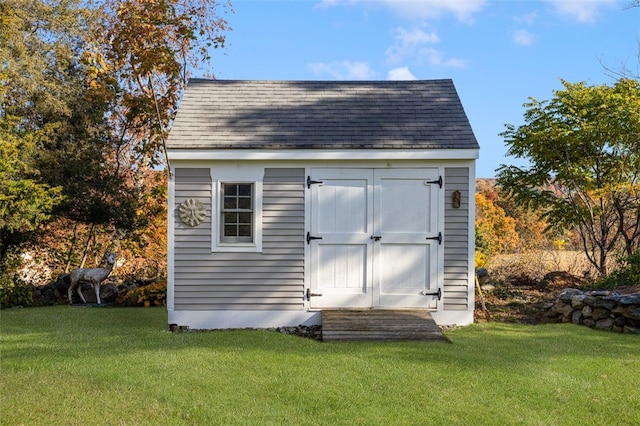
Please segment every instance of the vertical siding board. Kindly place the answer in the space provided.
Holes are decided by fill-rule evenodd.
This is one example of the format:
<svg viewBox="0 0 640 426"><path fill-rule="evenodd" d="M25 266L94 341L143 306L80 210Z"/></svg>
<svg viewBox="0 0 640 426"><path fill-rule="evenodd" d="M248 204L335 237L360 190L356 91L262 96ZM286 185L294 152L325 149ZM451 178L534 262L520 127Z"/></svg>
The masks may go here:
<svg viewBox="0 0 640 426"><path fill-rule="evenodd" d="M445 171L445 230L444 265L444 309L449 310L466 310L468 306L468 270L469 225L469 167L447 167ZM451 201L455 190L461 192L461 204L459 208L453 208Z"/></svg>
<svg viewBox="0 0 640 426"><path fill-rule="evenodd" d="M187 198L196 198L204 204L208 212L206 220L196 227L189 227L177 219L175 225L175 308L181 310L257 310L270 309L279 310L302 309L302 296L304 285L304 168L265 169L263 184L263 253L232 253L211 251L211 229L212 213L216 214L211 202L211 178L209 169L180 168L175 170L175 210Z"/></svg>

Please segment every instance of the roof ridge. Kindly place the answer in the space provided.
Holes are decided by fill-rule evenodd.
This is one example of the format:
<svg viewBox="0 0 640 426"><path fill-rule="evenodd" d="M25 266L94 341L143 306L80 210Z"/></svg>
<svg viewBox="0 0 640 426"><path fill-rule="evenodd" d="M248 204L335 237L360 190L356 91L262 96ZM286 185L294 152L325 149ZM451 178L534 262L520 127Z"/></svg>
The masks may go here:
<svg viewBox="0 0 640 426"><path fill-rule="evenodd" d="M250 83L273 84L296 84L300 83L337 84L407 84L411 83L416 84L428 82L452 82L452 78L425 79L411 80L283 80L239 79L221 79L196 77L188 79L187 85L192 82L197 83L201 82L206 83Z"/></svg>

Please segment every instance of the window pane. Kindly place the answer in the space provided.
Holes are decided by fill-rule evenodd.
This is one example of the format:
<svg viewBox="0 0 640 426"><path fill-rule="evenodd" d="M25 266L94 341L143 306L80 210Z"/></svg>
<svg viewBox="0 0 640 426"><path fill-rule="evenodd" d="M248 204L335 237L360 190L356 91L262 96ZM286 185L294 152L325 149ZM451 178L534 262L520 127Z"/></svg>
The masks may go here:
<svg viewBox="0 0 640 426"><path fill-rule="evenodd" d="M238 216L238 223L243 224L249 224L249 226L252 222L252 213L239 213Z"/></svg>
<svg viewBox="0 0 640 426"><path fill-rule="evenodd" d="M251 226L249 225L240 225L238 228L238 236L246 236L250 237L251 235Z"/></svg>
<svg viewBox="0 0 640 426"><path fill-rule="evenodd" d="M224 236L227 237L232 237L237 236L237 227L234 225L225 225L224 228Z"/></svg>
<svg viewBox="0 0 640 426"><path fill-rule="evenodd" d="M222 184L223 188L223 192L225 196L233 196L237 195L237 184Z"/></svg>
<svg viewBox="0 0 640 426"><path fill-rule="evenodd" d="M248 210L252 209L252 205L251 198L239 198L238 200L238 204L237 208L241 209L245 209Z"/></svg>
<svg viewBox="0 0 640 426"><path fill-rule="evenodd" d="M223 214L223 218L224 224L234 224L238 222L238 213L230 212L226 212Z"/></svg>
<svg viewBox="0 0 640 426"><path fill-rule="evenodd" d="M237 199L234 197L226 197L225 195L224 200L224 209L236 209L237 207Z"/></svg>
<svg viewBox="0 0 640 426"><path fill-rule="evenodd" d="M252 184L238 184L238 195L243 196L251 196L252 194L252 190L251 192L252 186Z"/></svg>

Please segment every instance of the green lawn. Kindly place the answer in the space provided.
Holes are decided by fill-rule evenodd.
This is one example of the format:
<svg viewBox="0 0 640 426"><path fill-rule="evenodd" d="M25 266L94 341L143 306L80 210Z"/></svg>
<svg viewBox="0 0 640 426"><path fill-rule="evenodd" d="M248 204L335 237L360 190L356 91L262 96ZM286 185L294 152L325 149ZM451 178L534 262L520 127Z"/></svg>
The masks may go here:
<svg viewBox="0 0 640 426"><path fill-rule="evenodd" d="M529 326L492 323L472 326L447 332L452 343L390 342L323 343L269 331L167 332L165 308L87 308L61 306L44 308L1 310L0 424L56 425L213 424L304 424L527 425L640 425L640 336L600 332L572 324Z"/></svg>

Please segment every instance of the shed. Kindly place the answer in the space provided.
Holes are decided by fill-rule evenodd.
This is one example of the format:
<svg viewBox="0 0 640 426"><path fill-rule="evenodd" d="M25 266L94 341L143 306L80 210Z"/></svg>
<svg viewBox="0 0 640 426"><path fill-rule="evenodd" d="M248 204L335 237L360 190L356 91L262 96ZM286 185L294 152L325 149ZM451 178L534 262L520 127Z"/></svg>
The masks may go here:
<svg viewBox="0 0 640 426"><path fill-rule="evenodd" d="M168 323L195 329L254 328L319 324L323 308L426 309L440 325L466 325L473 322L474 298L474 185L479 146L451 79L416 81L235 81L192 79L187 85L166 146L172 174L169 183L168 233Z"/></svg>

